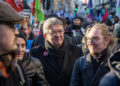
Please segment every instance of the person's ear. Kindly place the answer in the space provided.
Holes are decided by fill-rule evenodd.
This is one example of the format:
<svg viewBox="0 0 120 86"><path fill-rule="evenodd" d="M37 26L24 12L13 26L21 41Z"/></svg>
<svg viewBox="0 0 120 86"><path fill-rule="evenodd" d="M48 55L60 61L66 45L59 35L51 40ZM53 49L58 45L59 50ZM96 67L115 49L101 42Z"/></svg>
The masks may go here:
<svg viewBox="0 0 120 86"><path fill-rule="evenodd" d="M107 45L110 44L110 38L108 36L106 39L106 43Z"/></svg>

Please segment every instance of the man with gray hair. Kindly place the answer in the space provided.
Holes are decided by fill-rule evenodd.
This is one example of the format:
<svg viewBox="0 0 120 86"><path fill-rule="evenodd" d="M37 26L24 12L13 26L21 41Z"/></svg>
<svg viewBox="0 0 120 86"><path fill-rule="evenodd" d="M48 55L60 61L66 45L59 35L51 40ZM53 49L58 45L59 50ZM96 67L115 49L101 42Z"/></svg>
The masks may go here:
<svg viewBox="0 0 120 86"><path fill-rule="evenodd" d="M15 24L20 23L24 21L24 18L17 14L15 11L10 5L3 1L0 1L0 86L29 86L27 79L22 69L22 67L17 64L16 51L17 47L15 41L16 36L14 36L18 34L18 32L14 26Z"/></svg>
<svg viewBox="0 0 120 86"><path fill-rule="evenodd" d="M82 55L82 51L81 49L77 47L72 45L67 40L65 36L64 38L64 29L62 21L58 19L53 17L54 18L49 18L44 22L43 29L43 35L45 39L44 47L40 45L30 50L32 56L39 58L43 65L43 68L45 73L46 79L47 79L49 84L52 86L69 86L69 83L73 67L75 61L78 57Z"/></svg>

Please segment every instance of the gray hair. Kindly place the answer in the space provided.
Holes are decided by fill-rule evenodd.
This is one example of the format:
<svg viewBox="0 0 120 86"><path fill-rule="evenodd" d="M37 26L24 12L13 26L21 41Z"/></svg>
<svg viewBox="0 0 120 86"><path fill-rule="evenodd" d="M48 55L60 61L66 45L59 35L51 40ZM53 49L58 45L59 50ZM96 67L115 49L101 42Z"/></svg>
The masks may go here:
<svg viewBox="0 0 120 86"><path fill-rule="evenodd" d="M60 24L62 27L63 25L62 21L54 17L50 18L47 18L49 19L45 20L43 27L43 33L46 34L47 33L49 29L52 29L50 28L54 25ZM63 29L64 29L64 28L63 27Z"/></svg>

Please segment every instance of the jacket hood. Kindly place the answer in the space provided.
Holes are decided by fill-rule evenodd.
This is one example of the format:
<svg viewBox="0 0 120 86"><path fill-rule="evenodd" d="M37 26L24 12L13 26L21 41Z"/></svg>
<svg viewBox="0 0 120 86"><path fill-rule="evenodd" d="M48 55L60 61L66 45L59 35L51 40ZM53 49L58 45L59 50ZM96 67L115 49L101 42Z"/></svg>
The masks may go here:
<svg viewBox="0 0 120 86"><path fill-rule="evenodd" d="M120 48L119 50L112 54L108 60L108 64L112 72L113 70L115 73L119 78L120 80Z"/></svg>

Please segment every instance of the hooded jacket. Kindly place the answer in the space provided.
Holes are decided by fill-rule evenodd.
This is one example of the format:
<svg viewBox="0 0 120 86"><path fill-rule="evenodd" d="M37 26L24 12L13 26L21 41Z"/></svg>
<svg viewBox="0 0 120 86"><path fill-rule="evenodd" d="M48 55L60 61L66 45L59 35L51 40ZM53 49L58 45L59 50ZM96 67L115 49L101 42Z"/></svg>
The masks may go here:
<svg viewBox="0 0 120 86"><path fill-rule="evenodd" d="M119 50L112 54L108 60L109 68L110 68L110 72L105 75L101 80L99 86L120 86L120 48Z"/></svg>

